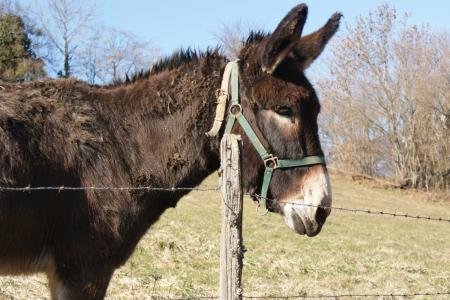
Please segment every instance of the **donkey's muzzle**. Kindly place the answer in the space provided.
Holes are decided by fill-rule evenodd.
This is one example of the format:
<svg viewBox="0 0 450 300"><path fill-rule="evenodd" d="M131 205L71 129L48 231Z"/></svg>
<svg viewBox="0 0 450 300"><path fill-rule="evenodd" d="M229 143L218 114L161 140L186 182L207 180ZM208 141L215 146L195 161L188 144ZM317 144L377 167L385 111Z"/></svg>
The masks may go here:
<svg viewBox="0 0 450 300"><path fill-rule="evenodd" d="M295 231L300 234L305 234L311 237L317 235L320 231L331 211L331 188L326 167L321 165L317 165L310 168L302 179L301 190L292 195L280 200L280 206L285 219L286 224Z"/></svg>

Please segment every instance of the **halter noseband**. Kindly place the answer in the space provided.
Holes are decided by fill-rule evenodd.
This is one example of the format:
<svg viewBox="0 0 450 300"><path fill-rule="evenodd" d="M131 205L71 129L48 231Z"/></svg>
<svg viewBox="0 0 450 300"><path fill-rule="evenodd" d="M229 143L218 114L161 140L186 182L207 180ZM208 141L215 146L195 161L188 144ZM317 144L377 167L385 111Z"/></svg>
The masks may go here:
<svg viewBox="0 0 450 300"><path fill-rule="evenodd" d="M327 165L324 156L308 156L298 160L280 159L267 151L260 141L256 134L242 112L242 108L239 97L239 73L237 60L228 63L225 69L221 89L218 96L218 106L215 121L212 129L207 134L209 136L216 136L224 119L225 108L228 97L228 91L231 91L231 98L228 117L224 133L230 133L236 120L244 131L250 141L264 163L265 169L261 191L260 202L261 207L266 208L267 195L274 169L282 169L308 166L318 164Z"/></svg>

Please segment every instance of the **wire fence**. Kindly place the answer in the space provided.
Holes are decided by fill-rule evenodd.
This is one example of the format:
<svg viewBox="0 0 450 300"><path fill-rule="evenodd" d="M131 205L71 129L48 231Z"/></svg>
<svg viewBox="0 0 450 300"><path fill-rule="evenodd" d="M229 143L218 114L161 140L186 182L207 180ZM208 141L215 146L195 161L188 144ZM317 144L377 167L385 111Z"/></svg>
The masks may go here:
<svg viewBox="0 0 450 300"><path fill-rule="evenodd" d="M259 296L248 296L244 295L243 298L246 299L328 299L351 298L358 298L381 297L389 297L393 298L398 297L411 298L416 297L439 296L443 296L450 295L450 291L445 292L435 292L413 293L395 293L387 294L389 293L359 294L350 294L320 295L295 295L281 296L277 295Z"/></svg>
<svg viewBox="0 0 450 300"><path fill-rule="evenodd" d="M445 292L433 292L411 293L389 293L355 294L328 294L309 295L305 294L297 295L288 295L284 296L276 295L263 295L257 296L247 295L243 295L243 299L328 299L351 298L360 298L383 297L389 297L393 299L397 297L409 298L426 297L442 296L446 296L450 295L450 290ZM212 299L218 299L218 296L202 296L196 297L174 298L169 298L161 296L156 296L155 299L168 300L189 300Z"/></svg>
<svg viewBox="0 0 450 300"><path fill-rule="evenodd" d="M0 191L15 191L20 192L43 191L56 191L60 192L67 191L87 191L91 190L102 191L219 191L221 187L156 187L148 186L126 187L104 186L86 186L82 187L64 186L47 186L33 187L29 186L23 187L16 187L0 186Z"/></svg>
<svg viewBox="0 0 450 300"><path fill-rule="evenodd" d="M275 295L253 296L243 296L244 299L328 299L351 298L358 298L381 297L389 297L393 299L397 297L409 298L426 297L446 296L450 295L450 291L446 292L435 292L413 293L410 294L406 293L380 294L346 294L324 295L295 295L283 296ZM153 299L164 300L189 300L212 299L218 299L218 296L202 296L198 297L176 298L156 297Z"/></svg>
<svg viewBox="0 0 450 300"><path fill-rule="evenodd" d="M442 292L430 292L408 293L379 293L357 294L326 294L308 295L308 294L290 295L243 295L243 299L329 299L352 298L359 298L388 297L392 299L399 298L397 297L409 298L446 296L450 296L450 291L446 291ZM214 299L218 299L219 297L214 295L206 296L196 296L188 297L170 298L172 297L154 295L151 299L166 300L191 300ZM3 292L0 288L0 296L5 296L12 299L14 298L13 295Z"/></svg>
<svg viewBox="0 0 450 300"><path fill-rule="evenodd" d="M163 187L141 186L132 187L128 186L121 187L109 186L85 186L81 187L67 186L33 186L18 187L0 186L0 192L21 192L44 191L54 191L58 192L71 191L122 191L126 192L137 191L165 191L169 192L182 191L213 192L219 192L221 187ZM442 217L418 215L409 213L397 212L391 212L373 209L353 208L334 206L315 205L294 201L280 201L279 203L301 206L323 208L352 213L362 213L372 215L395 217L400 218L433 221L450 223L450 218ZM262 199L261 195L254 193L246 193L245 195L253 197L256 199ZM276 201L275 199L265 198L268 201Z"/></svg>
<svg viewBox="0 0 450 300"><path fill-rule="evenodd" d="M120 191L124 192L139 191L164 191L168 192L185 191L208 192L219 192L221 187L162 187L142 186L132 187L126 186L122 187L110 186L86 186L82 187L66 186L32 186L18 187L0 186L0 192L23 192L46 191L51 191L60 193L67 191ZM243 295L243 299L330 299L353 298L362 298L389 297L393 299L397 297L410 298L425 297L450 296L450 291L444 291L442 292L428 292L406 293L384 293L362 294L326 294L310 295L306 294L294 295ZM415 215L406 213L379 211L381 210L342 207L334 206L328 206L314 205L293 201L282 201L281 203L301 206L330 208L334 210L351 213L361 213L380 216L387 216L408 219L415 219L450 223L450 218ZM169 298L162 296L156 296L155 299L176 300L218 299L218 296L203 296L180 298ZM245 195L253 197L256 199L262 199L260 195L253 193L246 193ZM274 199L266 198L267 201L275 201Z"/></svg>
<svg viewBox="0 0 450 300"><path fill-rule="evenodd" d="M345 208L346 207L329 206L315 205L298 202L290 201L279 201L279 203L289 204L294 205L310 207L319 208L330 209L347 212L356 213L362 213L374 215L396 217L414 219L428 220L431 221L446 222L450 223L450 219L447 218L416 215L406 213L394 212L388 212L379 210L369 209ZM252 194L249 196L253 196L257 198L264 198L257 194ZM275 201L274 199L266 198L266 200L271 201Z"/></svg>

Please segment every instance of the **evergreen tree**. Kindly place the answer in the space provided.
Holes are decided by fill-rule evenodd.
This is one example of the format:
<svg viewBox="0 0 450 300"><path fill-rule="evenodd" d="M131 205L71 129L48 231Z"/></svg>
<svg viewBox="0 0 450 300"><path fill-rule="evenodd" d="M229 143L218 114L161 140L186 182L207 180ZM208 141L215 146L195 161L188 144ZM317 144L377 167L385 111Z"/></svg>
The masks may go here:
<svg viewBox="0 0 450 300"><path fill-rule="evenodd" d="M42 60L37 58L32 48L32 43L30 37L31 34L39 34L39 32L31 32L31 29L27 28L23 20L20 16L9 13L3 13L0 6L0 79L7 81L30 81L44 76L44 64Z"/></svg>

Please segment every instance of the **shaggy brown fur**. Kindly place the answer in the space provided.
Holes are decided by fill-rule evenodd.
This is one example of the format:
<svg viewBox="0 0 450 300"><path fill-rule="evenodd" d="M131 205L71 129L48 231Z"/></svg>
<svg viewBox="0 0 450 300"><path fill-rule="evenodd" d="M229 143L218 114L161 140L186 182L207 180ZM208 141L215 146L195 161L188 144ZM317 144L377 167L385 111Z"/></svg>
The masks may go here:
<svg viewBox="0 0 450 300"><path fill-rule="evenodd" d="M51 80L18 85L0 83L0 186L116 186L193 187L219 167L219 139L209 140L205 134L213 122L215 106L215 90L219 87L226 60L215 50L202 55L180 52L148 74L143 74L127 83L106 87L90 86L85 83L69 79ZM100 299L104 297L108 283L114 270L127 260L141 237L168 207L174 207L185 191L156 191L130 193L123 191L46 191L18 192L1 190L0 195L0 273L26 273L40 271L48 273L53 298L88 299ZM241 82L240 91L244 113L267 148L280 157L291 158L320 154L321 150L317 132L317 117L319 105L313 89L304 76L301 67L303 62L294 56L285 57L272 76L261 71L261 52L277 32L267 37L253 35L242 51L240 56ZM296 135L283 135L260 114L265 110L276 110L287 105L302 122ZM262 163L239 128L235 128L244 138L244 167L246 171L244 186L249 192L261 189ZM271 188L271 197L278 197L304 172L299 169L275 174ZM325 26L321 31L336 32L339 17L331 26ZM317 56L329 38L318 43ZM271 205L276 211L276 202Z"/></svg>

